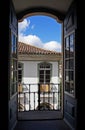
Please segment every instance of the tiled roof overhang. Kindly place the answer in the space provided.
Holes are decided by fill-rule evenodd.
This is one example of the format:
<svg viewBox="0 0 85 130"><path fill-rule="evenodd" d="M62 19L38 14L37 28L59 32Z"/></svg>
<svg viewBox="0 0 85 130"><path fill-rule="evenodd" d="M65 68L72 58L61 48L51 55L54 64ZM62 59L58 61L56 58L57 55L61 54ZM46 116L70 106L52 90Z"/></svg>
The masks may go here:
<svg viewBox="0 0 85 130"><path fill-rule="evenodd" d="M56 54L57 55L61 55L61 53L59 52L47 50L36 47L29 44L26 44L22 42L18 42L18 54L21 55L21 54L26 55L31 55L29 54L34 55L52 55Z"/></svg>

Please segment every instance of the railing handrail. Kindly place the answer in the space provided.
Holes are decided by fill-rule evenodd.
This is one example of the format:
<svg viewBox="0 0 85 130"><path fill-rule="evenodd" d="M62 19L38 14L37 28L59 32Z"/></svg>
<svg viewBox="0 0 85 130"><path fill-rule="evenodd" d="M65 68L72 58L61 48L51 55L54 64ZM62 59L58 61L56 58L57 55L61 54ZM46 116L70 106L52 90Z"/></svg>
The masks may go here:
<svg viewBox="0 0 85 130"><path fill-rule="evenodd" d="M43 84L46 85L44 84L53 85L60 85L60 83L25 83L23 82L19 84L24 85L39 85Z"/></svg>

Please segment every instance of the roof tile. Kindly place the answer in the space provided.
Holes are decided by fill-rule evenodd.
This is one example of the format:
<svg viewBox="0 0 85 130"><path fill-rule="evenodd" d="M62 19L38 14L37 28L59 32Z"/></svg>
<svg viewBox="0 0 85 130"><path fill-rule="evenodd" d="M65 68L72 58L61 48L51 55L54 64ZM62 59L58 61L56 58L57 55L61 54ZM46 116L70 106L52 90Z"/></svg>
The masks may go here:
<svg viewBox="0 0 85 130"><path fill-rule="evenodd" d="M36 47L29 44L24 43L22 42L18 42L18 53L21 54L44 54L42 55L54 54L61 55L61 53L59 52L47 50Z"/></svg>

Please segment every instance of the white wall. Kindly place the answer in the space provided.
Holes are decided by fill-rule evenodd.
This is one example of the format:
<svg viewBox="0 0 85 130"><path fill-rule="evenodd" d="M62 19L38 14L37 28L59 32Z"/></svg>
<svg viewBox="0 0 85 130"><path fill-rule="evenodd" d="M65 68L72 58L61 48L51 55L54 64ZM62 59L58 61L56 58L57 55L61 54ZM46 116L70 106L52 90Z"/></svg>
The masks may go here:
<svg viewBox="0 0 85 130"><path fill-rule="evenodd" d="M23 73L24 71L23 76L23 82L26 83L30 83L28 84L34 83L38 83L38 73L37 69L38 71L37 62L27 61L22 62L24 63L24 69Z"/></svg>
<svg viewBox="0 0 85 130"><path fill-rule="evenodd" d="M33 61L35 62L31 61L23 61L25 62L22 61L23 64L24 62L24 69L23 78L22 82L32 84L30 83L34 83L37 84L39 80L38 73L38 64L41 62ZM58 83L59 82L59 78L58 71L59 70L58 67L58 62L48 62L52 64L52 73L51 77L52 75L51 82L54 83Z"/></svg>
<svg viewBox="0 0 85 130"><path fill-rule="evenodd" d="M52 73L51 82L54 83L59 83L59 76L58 72L59 74L58 62L50 62L52 65Z"/></svg>

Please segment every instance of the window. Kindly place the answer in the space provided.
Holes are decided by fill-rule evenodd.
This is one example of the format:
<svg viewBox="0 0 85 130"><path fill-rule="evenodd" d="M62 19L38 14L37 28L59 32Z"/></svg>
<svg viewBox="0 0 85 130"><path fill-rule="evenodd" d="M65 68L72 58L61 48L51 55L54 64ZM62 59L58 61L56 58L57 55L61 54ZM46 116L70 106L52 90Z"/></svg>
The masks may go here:
<svg viewBox="0 0 85 130"><path fill-rule="evenodd" d="M51 64L47 63L41 63L39 66L39 83L46 84L50 83L51 75Z"/></svg>
<svg viewBox="0 0 85 130"><path fill-rule="evenodd" d="M74 39L74 33L73 33L69 34L69 35L65 37L65 43L64 48L65 52L64 50L65 53L64 57L65 55L65 61L64 59L65 65L65 91L73 95L74 95L74 44L75 46L74 41L75 37Z"/></svg>
<svg viewBox="0 0 85 130"><path fill-rule="evenodd" d="M50 84L51 74L51 69L52 67L50 63L42 62L44 63L40 63L39 66L39 80L40 86L40 90L41 94L43 92L49 92L50 90L50 86L49 82ZM46 93L45 94L46 96Z"/></svg>

